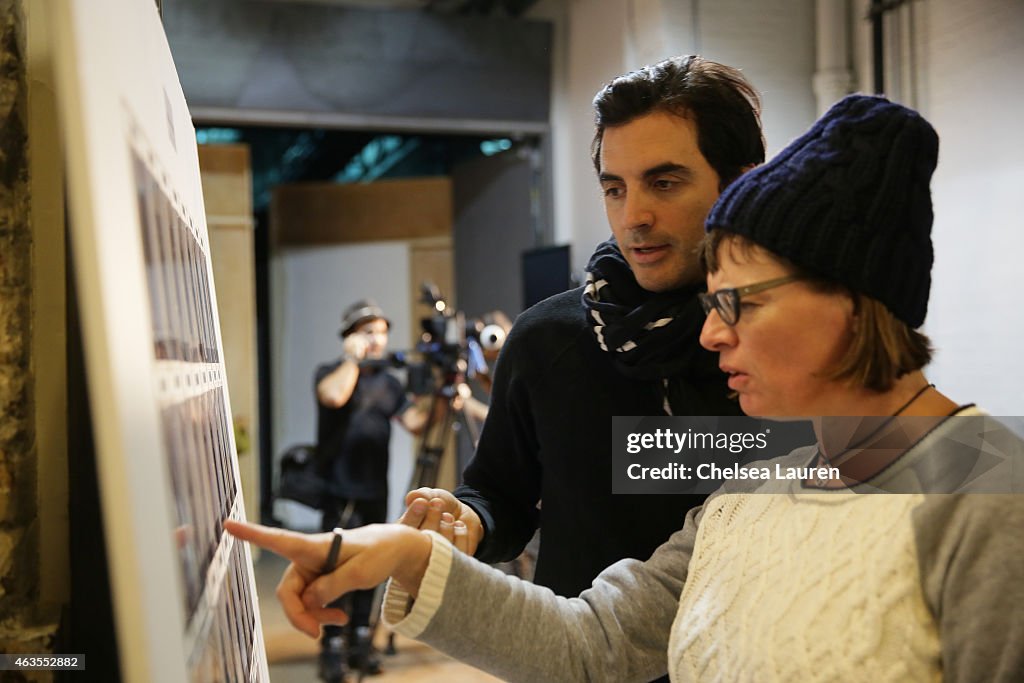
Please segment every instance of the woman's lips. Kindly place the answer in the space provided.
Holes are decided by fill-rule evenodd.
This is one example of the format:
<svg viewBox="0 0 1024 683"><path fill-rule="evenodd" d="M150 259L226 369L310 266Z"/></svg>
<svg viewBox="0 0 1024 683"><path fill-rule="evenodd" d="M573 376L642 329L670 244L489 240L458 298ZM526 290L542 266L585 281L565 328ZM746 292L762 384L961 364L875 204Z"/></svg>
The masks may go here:
<svg viewBox="0 0 1024 683"><path fill-rule="evenodd" d="M749 382L749 375L741 372L729 372L728 387L735 391L739 391L746 387Z"/></svg>

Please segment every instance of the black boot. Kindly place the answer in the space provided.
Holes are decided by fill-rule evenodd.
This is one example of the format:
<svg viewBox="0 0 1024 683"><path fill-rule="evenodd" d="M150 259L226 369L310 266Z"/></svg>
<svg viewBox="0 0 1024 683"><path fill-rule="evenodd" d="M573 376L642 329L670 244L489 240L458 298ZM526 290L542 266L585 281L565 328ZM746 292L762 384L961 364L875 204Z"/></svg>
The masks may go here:
<svg viewBox="0 0 1024 683"><path fill-rule="evenodd" d="M379 657L372 643L372 629L367 626L360 626L355 629L354 638L348 654L348 663L350 670L359 671L366 675L376 675L381 673L381 667Z"/></svg>
<svg viewBox="0 0 1024 683"><path fill-rule="evenodd" d="M321 652L319 656L318 678L326 683L346 683L346 649L344 639L338 635L323 638Z"/></svg>

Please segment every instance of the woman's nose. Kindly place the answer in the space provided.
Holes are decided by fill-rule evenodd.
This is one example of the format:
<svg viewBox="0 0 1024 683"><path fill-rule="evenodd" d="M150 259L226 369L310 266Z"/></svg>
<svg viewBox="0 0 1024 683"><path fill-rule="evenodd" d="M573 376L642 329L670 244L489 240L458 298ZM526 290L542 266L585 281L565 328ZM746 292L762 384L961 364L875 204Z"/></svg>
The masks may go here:
<svg viewBox="0 0 1024 683"><path fill-rule="evenodd" d="M735 328L724 323L716 308L712 309L706 318L700 334L699 341L702 346L711 351L719 351L735 344Z"/></svg>

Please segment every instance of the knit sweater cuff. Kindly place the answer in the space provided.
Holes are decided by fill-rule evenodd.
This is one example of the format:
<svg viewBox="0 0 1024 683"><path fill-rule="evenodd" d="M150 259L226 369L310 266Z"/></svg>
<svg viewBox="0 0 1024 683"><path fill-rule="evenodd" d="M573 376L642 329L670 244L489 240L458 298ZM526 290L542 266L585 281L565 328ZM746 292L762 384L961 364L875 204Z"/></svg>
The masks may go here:
<svg viewBox="0 0 1024 683"><path fill-rule="evenodd" d="M411 595L389 580L383 602L382 617L385 624L401 635L415 639L422 634L439 609L452 565L452 545L438 533L431 531L427 532L432 542L432 549L429 561L420 586L418 597L413 599Z"/></svg>

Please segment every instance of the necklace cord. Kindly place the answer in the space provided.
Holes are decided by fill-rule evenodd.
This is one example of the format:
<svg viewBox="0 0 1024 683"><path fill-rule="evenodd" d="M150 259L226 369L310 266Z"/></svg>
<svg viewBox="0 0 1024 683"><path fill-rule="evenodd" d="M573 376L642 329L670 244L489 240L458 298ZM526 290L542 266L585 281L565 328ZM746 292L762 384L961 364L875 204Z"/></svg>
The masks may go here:
<svg viewBox="0 0 1024 683"><path fill-rule="evenodd" d="M918 391L897 410L893 413L891 417L896 417L898 416L926 392L935 387L934 383L928 383Z"/></svg>
<svg viewBox="0 0 1024 683"><path fill-rule="evenodd" d="M884 422L856 443L845 448L839 453L832 456L825 454L819 443L818 450L819 456L825 463L829 467L833 466L834 459L860 447L886 427L898 416L930 389L935 387L934 383L929 383L920 389L908 400L885 420Z"/></svg>

